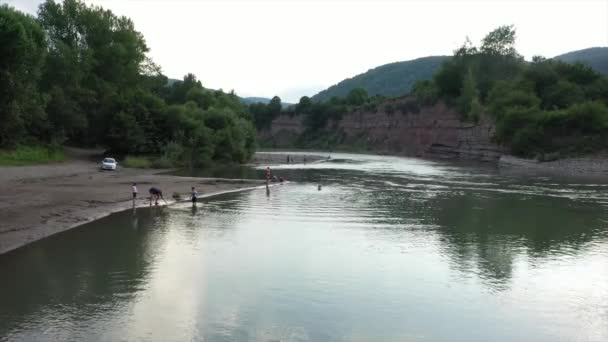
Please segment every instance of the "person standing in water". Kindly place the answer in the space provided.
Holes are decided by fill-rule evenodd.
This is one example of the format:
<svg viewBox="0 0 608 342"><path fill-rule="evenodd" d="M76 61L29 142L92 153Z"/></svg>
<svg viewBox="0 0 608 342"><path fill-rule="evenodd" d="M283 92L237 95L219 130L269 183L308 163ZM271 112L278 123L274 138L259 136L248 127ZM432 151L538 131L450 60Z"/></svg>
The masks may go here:
<svg viewBox="0 0 608 342"><path fill-rule="evenodd" d="M266 170L266 175L265 173L267 181L267 182L270 181L272 176L271 177L271 172L270 167L267 167Z"/></svg>
<svg viewBox="0 0 608 342"><path fill-rule="evenodd" d="M138 191L137 188L135 181L132 185L132 197L133 205L135 205L135 203L137 196Z"/></svg>
<svg viewBox="0 0 608 342"><path fill-rule="evenodd" d="M193 205L196 205L197 201L197 196L198 194L194 186L193 188L192 186L191 191L191 201Z"/></svg>

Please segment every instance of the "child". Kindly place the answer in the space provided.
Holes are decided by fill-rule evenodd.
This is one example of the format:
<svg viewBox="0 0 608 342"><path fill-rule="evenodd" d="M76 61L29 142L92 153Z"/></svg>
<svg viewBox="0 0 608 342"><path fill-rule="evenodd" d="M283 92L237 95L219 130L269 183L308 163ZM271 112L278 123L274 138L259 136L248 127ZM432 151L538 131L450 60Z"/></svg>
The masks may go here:
<svg viewBox="0 0 608 342"><path fill-rule="evenodd" d="M132 195L133 201L134 203L137 197L138 190L137 189L136 183L133 183L132 188Z"/></svg>
<svg viewBox="0 0 608 342"><path fill-rule="evenodd" d="M195 187L192 187L191 190L191 200L193 205L196 205L197 201L197 190L196 192Z"/></svg>

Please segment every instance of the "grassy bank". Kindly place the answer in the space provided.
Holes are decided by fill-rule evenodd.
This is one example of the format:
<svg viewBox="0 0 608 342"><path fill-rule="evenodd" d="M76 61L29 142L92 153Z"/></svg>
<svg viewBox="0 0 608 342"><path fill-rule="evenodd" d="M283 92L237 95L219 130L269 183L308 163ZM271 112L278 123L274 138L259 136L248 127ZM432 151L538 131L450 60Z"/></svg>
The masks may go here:
<svg viewBox="0 0 608 342"><path fill-rule="evenodd" d="M172 161L165 157L161 156L127 156L124 160L122 164L124 167L131 168L138 168L149 169L147 168L162 169L175 168L183 166L180 163Z"/></svg>
<svg viewBox="0 0 608 342"><path fill-rule="evenodd" d="M53 148L42 146L20 146L12 150L0 150L0 166L22 166L40 164L44 164L64 161L66 158L62 148Z"/></svg>

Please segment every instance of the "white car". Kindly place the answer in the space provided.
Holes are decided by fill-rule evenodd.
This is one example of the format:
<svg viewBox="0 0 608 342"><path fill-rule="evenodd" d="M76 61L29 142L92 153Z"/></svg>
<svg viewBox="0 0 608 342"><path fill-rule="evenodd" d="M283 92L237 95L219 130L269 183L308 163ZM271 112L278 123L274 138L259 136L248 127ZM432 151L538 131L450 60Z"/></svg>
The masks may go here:
<svg viewBox="0 0 608 342"><path fill-rule="evenodd" d="M101 163L101 169L104 170L110 170L115 171L117 168L117 163L115 159L113 158L104 158L102 162Z"/></svg>

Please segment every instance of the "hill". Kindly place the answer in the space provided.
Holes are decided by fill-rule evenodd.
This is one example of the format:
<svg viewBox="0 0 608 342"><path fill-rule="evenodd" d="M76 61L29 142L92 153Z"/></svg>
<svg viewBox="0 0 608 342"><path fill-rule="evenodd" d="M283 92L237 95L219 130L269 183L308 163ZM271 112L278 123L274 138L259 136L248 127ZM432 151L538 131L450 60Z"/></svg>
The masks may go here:
<svg viewBox="0 0 608 342"><path fill-rule="evenodd" d="M366 89L369 95L398 96L408 93L413 84L418 80L430 79L445 60L449 58L448 56L430 56L407 61L397 62L383 65L367 71L352 78L348 78L329 88L320 92L311 98L316 101L324 101L329 100L332 96L344 97L353 89L358 87Z"/></svg>
<svg viewBox="0 0 608 342"><path fill-rule="evenodd" d="M439 68L443 62L449 58L448 56L430 56L407 61L391 63L380 66L358 75L344 80L320 92L311 98L316 101L325 101L334 96L345 97L351 89L360 87L367 90L369 95L398 96L406 94L410 91L411 86L418 80L430 79ZM595 47L569 52L553 57L555 59L570 63L580 62L589 66L601 73L608 75L608 47Z"/></svg>
<svg viewBox="0 0 608 342"><path fill-rule="evenodd" d="M553 58L559 60L570 63L580 62L591 67L597 71L603 74L608 75L608 47L594 47L586 49L569 52L561 55L556 56Z"/></svg>
<svg viewBox="0 0 608 342"><path fill-rule="evenodd" d="M241 102L247 105L258 103L268 104L271 100L270 98L260 97L239 97ZM286 108L293 105L292 103L282 102L282 108Z"/></svg>

